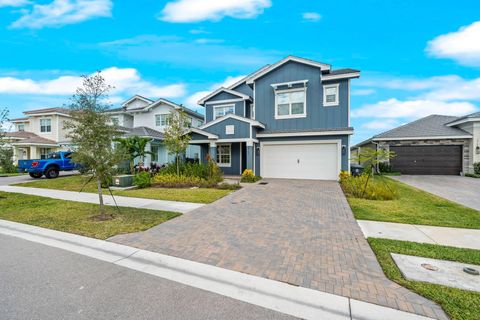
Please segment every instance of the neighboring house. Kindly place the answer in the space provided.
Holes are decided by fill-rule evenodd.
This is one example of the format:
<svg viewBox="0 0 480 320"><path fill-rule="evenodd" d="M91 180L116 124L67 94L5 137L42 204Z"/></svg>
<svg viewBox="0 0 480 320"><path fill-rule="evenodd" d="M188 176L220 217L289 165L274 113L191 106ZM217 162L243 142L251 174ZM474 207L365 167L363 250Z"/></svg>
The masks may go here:
<svg viewBox="0 0 480 320"><path fill-rule="evenodd" d="M360 77L360 71L351 69L332 70L331 65L293 56L289 56L281 61L258 70L228 88L219 88L198 102L205 107L206 123L200 127L191 129L192 143L201 147L201 159L205 159L208 153L227 175L239 175L246 169L251 169L258 175L269 178L289 178L337 180L341 170L349 170L349 141L354 129L350 125L350 79Z"/></svg>
<svg viewBox="0 0 480 320"><path fill-rule="evenodd" d="M63 128L64 122L70 118L68 109L62 108L47 108L28 111L24 112L25 117L9 120L15 125L16 132L6 132L6 138L9 143L14 149L14 161L21 159L28 159L45 158L49 153L62 150L68 150L71 144L66 137L66 132Z"/></svg>
<svg viewBox="0 0 480 320"><path fill-rule="evenodd" d="M174 157L168 153L168 151L163 143L163 133L168 124L170 114L179 110L183 110L186 114L188 118L189 126L194 127L201 126L204 122L204 116L190 109L172 102L165 99L159 99L154 101L139 95L136 95L123 103L121 107L107 111L110 115L113 122L119 125L124 133L124 137L139 136L149 138L153 140L147 144L146 150L152 152L154 155L148 155L144 162L144 166L150 166L152 162L162 165L172 161ZM189 146L186 153L186 158L199 159L200 155L200 148L197 146Z"/></svg>
<svg viewBox="0 0 480 320"><path fill-rule="evenodd" d="M473 164L480 161L480 111L463 117L459 117L439 115L431 115L412 122L377 135L352 147L352 156L355 157L365 147L386 149L395 152L396 156L389 161L392 166L393 170L406 174L456 175L473 172Z"/></svg>

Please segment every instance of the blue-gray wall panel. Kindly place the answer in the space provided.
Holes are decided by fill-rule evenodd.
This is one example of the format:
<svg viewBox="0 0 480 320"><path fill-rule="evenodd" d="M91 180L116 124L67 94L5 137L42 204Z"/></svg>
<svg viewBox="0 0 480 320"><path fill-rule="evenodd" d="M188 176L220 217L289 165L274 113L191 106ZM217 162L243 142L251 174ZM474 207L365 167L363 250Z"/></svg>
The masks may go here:
<svg viewBox="0 0 480 320"><path fill-rule="evenodd" d="M289 62L260 78L255 81L255 99L256 119L266 125L266 129L270 131L281 130L337 128L340 127L348 127L348 80L337 81L340 83L339 91L339 106L331 107L323 107L323 87L324 83L321 82L321 72L319 68L314 67L294 62ZM287 119L275 119L275 94L271 84L295 81L299 80L308 80L307 87L307 102L306 109L307 117L303 118Z"/></svg>
<svg viewBox="0 0 480 320"><path fill-rule="evenodd" d="M240 85L232 89L234 90L241 93L245 94L251 97L253 96L253 89L244 82Z"/></svg>
<svg viewBox="0 0 480 320"><path fill-rule="evenodd" d="M204 129L203 130L208 132L219 136L219 139L224 139L245 138L250 138L250 124L246 122L235 119L229 118L222 121ZM234 125L234 134L228 134L230 135L225 134L225 127L228 125Z"/></svg>
<svg viewBox="0 0 480 320"><path fill-rule="evenodd" d="M227 105L234 104L235 106L235 114L244 117L244 111L245 107L244 105L244 101L239 101L237 102L229 103L211 104L207 104L206 107L206 123L213 121L213 112L214 106L219 105Z"/></svg>

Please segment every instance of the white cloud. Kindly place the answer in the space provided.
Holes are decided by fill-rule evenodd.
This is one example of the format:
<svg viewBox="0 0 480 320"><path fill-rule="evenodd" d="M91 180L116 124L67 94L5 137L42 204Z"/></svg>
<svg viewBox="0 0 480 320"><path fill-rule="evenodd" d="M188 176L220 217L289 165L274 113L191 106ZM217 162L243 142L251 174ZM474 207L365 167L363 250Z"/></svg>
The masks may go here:
<svg viewBox="0 0 480 320"><path fill-rule="evenodd" d="M220 20L225 17L230 17L240 19L246 19L253 18L263 13L264 9L271 7L271 0L186 0L176 0L178 1L168 2L162 11L159 18L164 21L178 23L185 23L198 22L207 20L216 21Z"/></svg>
<svg viewBox="0 0 480 320"><path fill-rule="evenodd" d="M351 94L357 96L365 96L373 94L377 91L373 89L355 89L357 90L352 90Z"/></svg>
<svg viewBox="0 0 480 320"><path fill-rule="evenodd" d="M158 86L146 80L142 80L138 71L133 68L124 68L110 67L101 72L107 83L115 87L111 93L114 95L126 95L139 94L154 98L164 97L165 98L175 98L185 95L185 85L181 83L164 86ZM76 88L82 84L82 80L80 76L67 75L47 80L39 80L25 79L10 77L0 77L0 93L7 94L25 94L48 95L70 95L74 93Z"/></svg>
<svg viewBox="0 0 480 320"><path fill-rule="evenodd" d="M110 17L113 5L112 0L55 0L47 4L34 4L31 9L23 11L23 16L19 19L11 24L10 28L24 28L39 29L45 27L51 27L77 23L97 17Z"/></svg>
<svg viewBox="0 0 480 320"><path fill-rule="evenodd" d="M0 0L0 7L19 7L24 6L30 3L30 1L24 0Z"/></svg>
<svg viewBox="0 0 480 320"><path fill-rule="evenodd" d="M476 21L470 25L462 27L457 31L441 35L428 42L426 50L430 55L439 58L450 58L464 65L473 66L480 66L480 21Z"/></svg>
<svg viewBox="0 0 480 320"><path fill-rule="evenodd" d="M387 130L395 127L398 126L398 121L393 119L383 119L381 120L376 120L365 123L362 126L363 128L375 130Z"/></svg>
<svg viewBox="0 0 480 320"><path fill-rule="evenodd" d="M319 13L315 12L304 12L302 15L303 20L309 22L316 22L320 21L322 17Z"/></svg>
<svg viewBox="0 0 480 320"><path fill-rule="evenodd" d="M234 76L236 77L229 76L222 82L211 85L208 89L209 90L200 91L196 92L188 97L185 102L186 106L194 107L198 105L198 101L217 89L221 87L228 87L239 81L245 77L245 75L242 75L238 76Z"/></svg>
<svg viewBox="0 0 480 320"><path fill-rule="evenodd" d="M458 116L465 115L476 111L476 106L469 102L450 102L430 100L423 99L402 101L394 98L373 104L368 104L352 111L352 117L383 118L388 118L392 119L401 118L405 118L411 120L433 114L451 115Z"/></svg>

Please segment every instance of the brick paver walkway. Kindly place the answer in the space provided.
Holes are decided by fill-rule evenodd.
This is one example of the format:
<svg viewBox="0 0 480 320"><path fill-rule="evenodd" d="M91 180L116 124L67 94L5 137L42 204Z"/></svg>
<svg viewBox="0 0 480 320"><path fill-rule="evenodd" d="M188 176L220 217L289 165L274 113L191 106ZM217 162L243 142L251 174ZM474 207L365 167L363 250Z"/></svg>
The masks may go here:
<svg viewBox="0 0 480 320"><path fill-rule="evenodd" d="M372 251L367 243L337 182L293 180L272 180L266 185L250 186L220 200L143 232L113 237L111 241L251 274L344 296L401 310L441 319L447 318L440 307L428 300L411 292L386 278Z"/></svg>

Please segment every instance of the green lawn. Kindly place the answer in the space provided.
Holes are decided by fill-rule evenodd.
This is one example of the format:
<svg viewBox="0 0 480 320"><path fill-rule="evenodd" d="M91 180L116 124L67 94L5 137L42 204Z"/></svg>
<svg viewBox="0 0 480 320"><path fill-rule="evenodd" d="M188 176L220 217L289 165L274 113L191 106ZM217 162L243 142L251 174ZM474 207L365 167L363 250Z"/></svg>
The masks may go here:
<svg viewBox="0 0 480 320"><path fill-rule="evenodd" d="M370 200L348 197L348 201L357 219L366 220L383 221L400 223L467 228L480 228L480 212L463 206L431 194L406 185L388 178L383 178L389 185L398 189L399 195L399 199L385 201L381 200Z"/></svg>
<svg viewBox="0 0 480 320"><path fill-rule="evenodd" d="M200 203L211 203L233 192L232 190L226 190L210 188L197 188L193 189L187 188L155 188L151 188L128 190L113 190L114 195L131 197L135 197L162 200L178 201ZM46 179L18 184L16 186L32 187L74 191L80 191L83 185L88 181L89 177L85 176L70 176L68 177L62 177L55 179ZM96 184L92 181L85 187L83 191L96 193Z"/></svg>
<svg viewBox="0 0 480 320"><path fill-rule="evenodd" d="M478 320L480 316L479 308L480 304L480 293L452 288L444 286L432 284L424 282L412 281L404 279L389 253L395 253L462 262L480 265L480 250L464 249L434 245L374 238L369 238L368 240L380 263L387 277L401 285L423 296L440 304L450 317L455 320Z"/></svg>
<svg viewBox="0 0 480 320"><path fill-rule="evenodd" d="M110 206L106 206L107 214L115 215L113 219L105 221L99 221L91 217L98 216L98 205L76 202L59 200L15 193L10 193L0 192L0 219L3 219L38 226L101 239L105 239L115 235L134 232L143 231L180 215L179 213L141 209L121 207L120 212L114 207Z"/></svg>

